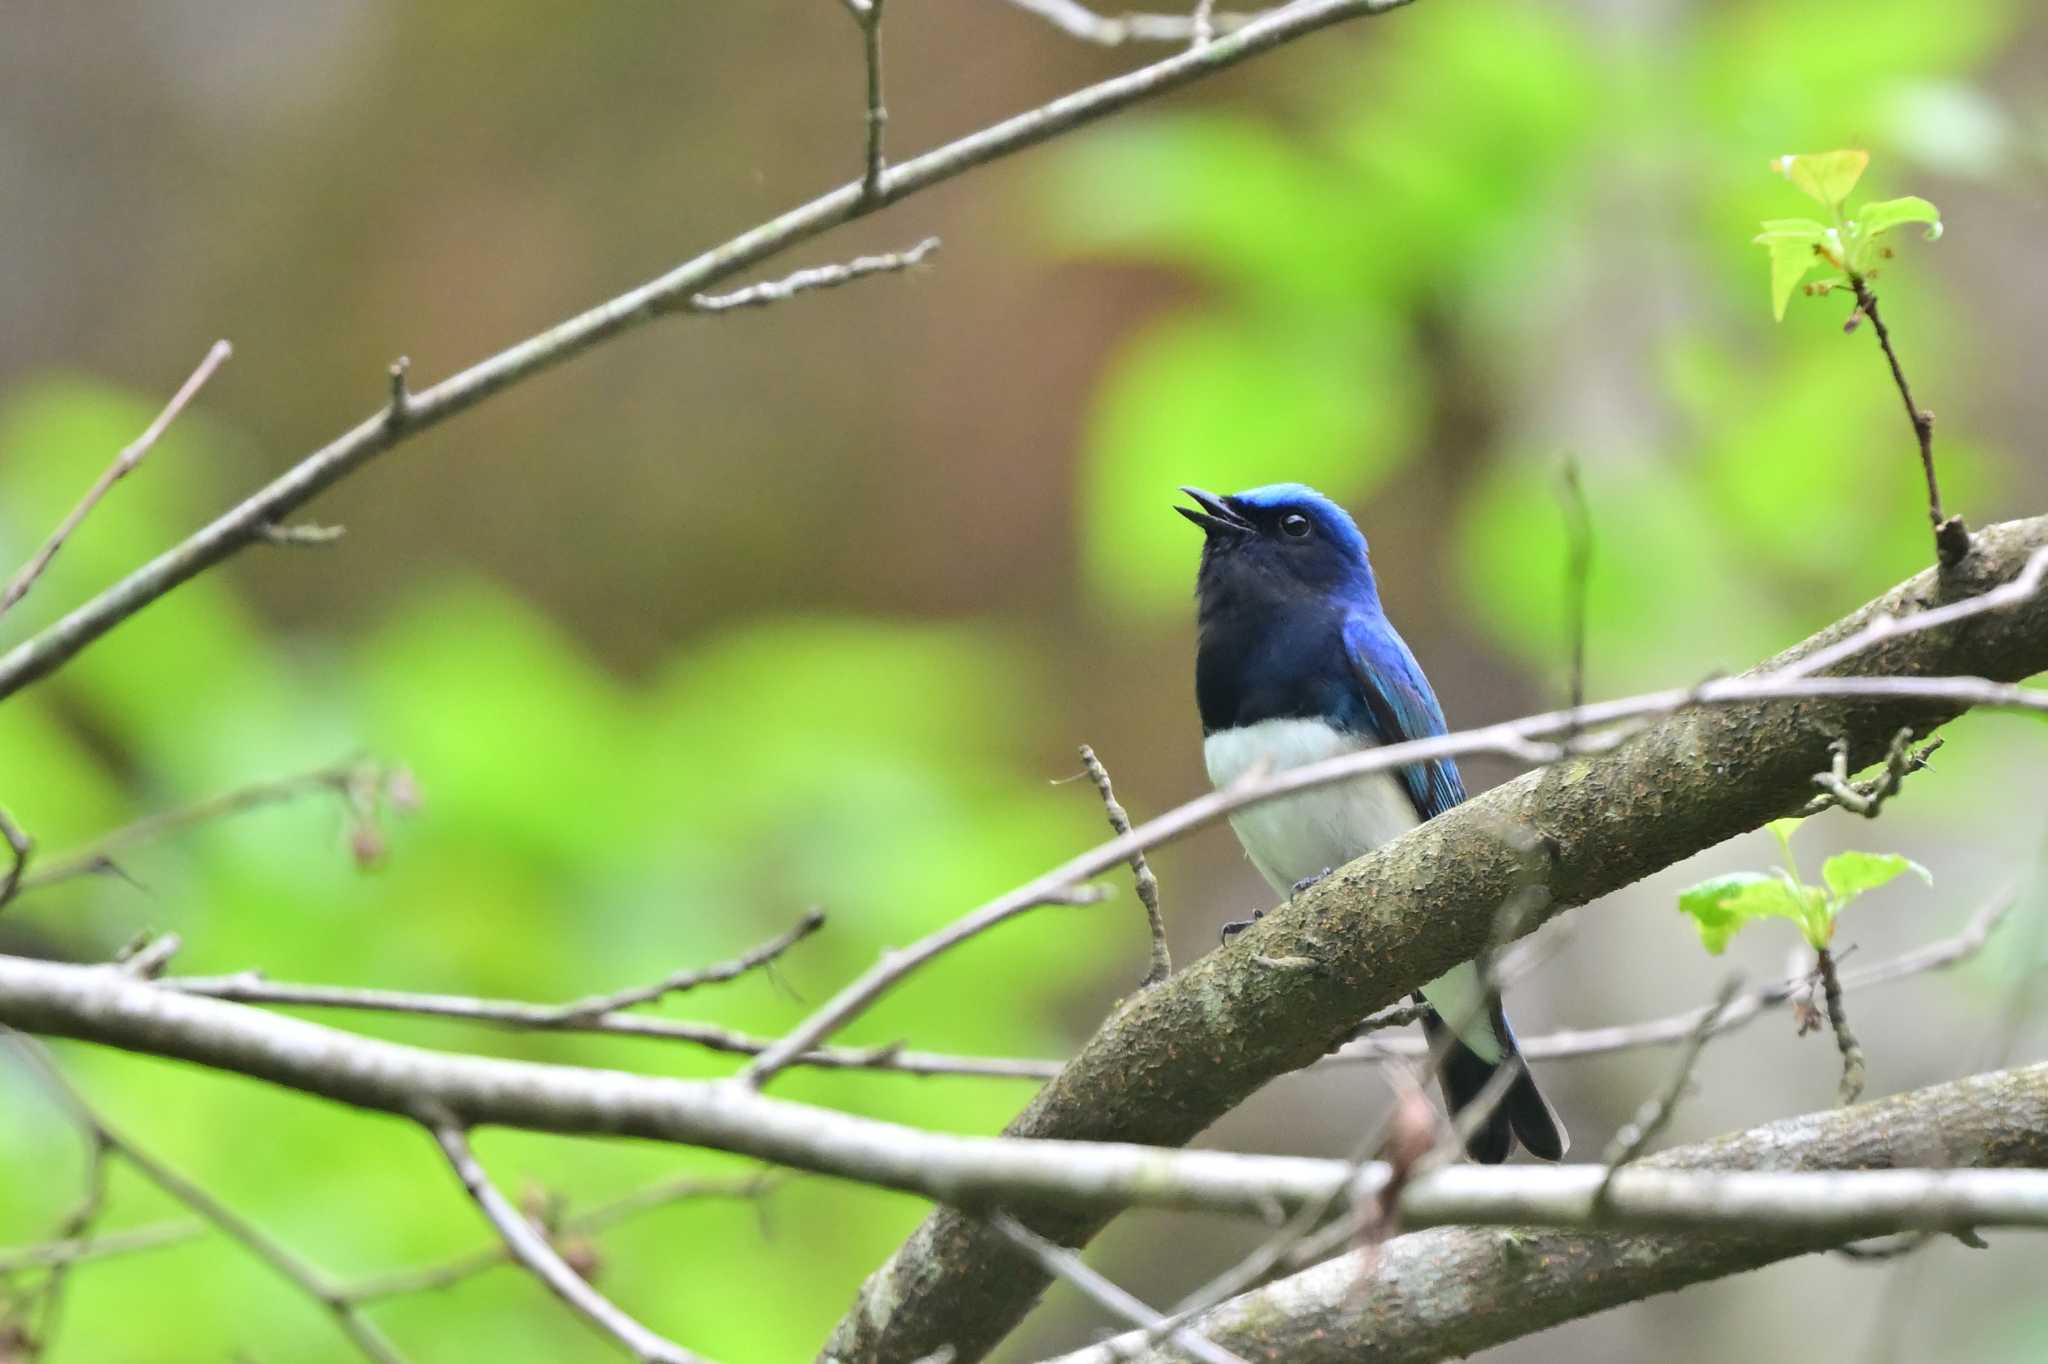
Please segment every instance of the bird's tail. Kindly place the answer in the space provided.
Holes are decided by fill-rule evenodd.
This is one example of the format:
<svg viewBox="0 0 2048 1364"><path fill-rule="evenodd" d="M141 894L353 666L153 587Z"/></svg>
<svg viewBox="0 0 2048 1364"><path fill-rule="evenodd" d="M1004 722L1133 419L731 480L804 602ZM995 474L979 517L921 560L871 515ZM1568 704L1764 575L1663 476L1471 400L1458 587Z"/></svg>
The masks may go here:
<svg viewBox="0 0 2048 1364"><path fill-rule="evenodd" d="M1500 1067L1513 1066L1516 1072L1493 1111L1466 1137L1466 1151L1473 1161L1485 1164L1501 1164L1510 1155L1517 1141L1535 1157L1548 1161L1562 1160L1570 1140L1527 1069L1501 1006L1496 999L1491 1008L1493 1034L1504 1045L1500 1060L1489 1061L1451 1034L1448 1026L1432 1008L1423 1018L1424 1031L1433 1052L1441 1056L1439 1075L1447 1106L1454 1118L1478 1100Z"/></svg>

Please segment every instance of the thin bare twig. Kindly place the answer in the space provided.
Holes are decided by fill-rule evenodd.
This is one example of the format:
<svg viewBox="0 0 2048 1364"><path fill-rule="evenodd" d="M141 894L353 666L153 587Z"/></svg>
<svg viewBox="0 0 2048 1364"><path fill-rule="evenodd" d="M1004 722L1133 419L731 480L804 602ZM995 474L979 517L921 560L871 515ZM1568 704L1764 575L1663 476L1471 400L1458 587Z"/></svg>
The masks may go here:
<svg viewBox="0 0 2048 1364"><path fill-rule="evenodd" d="M349 804L353 813L361 816L364 801L373 801L387 778L386 768L373 760L355 760L323 767L281 779L251 784L171 811L150 815L110 832L82 848L39 866L20 881L23 893L66 880L118 870L113 855L127 848L190 828L321 791L332 791Z"/></svg>
<svg viewBox="0 0 2048 1364"><path fill-rule="evenodd" d="M1847 1020L1842 986L1833 952L1825 947L1818 950L1817 971L1821 980L1828 1018L1842 1061L1842 1073L1838 1096L1841 1106L1853 1105L1860 1097L1865 1083L1865 1065L1863 1051Z"/></svg>
<svg viewBox="0 0 2048 1364"><path fill-rule="evenodd" d="M8 870L0 874L0 908L4 908L19 892L34 849L33 841L19 828L4 810L0 810L0 839L4 839L10 855Z"/></svg>
<svg viewBox="0 0 2048 1364"><path fill-rule="evenodd" d="M1137 895L1146 912L1151 935L1151 957L1148 971L1140 987L1148 987L1167 979L1172 969L1165 924L1160 906L1157 880L1143 852L1133 853L1129 861ZM1109 824L1117 835L1126 835L1132 830L1128 814L1115 797L1109 775L1090 745L1080 745L1079 753L1086 771L1102 799Z"/></svg>
<svg viewBox="0 0 2048 1364"><path fill-rule="evenodd" d="M1893 738L1879 775L1861 783L1849 781L1847 742L1839 738L1831 743L1831 770L1816 774L1813 779L1824 791L1799 812L1802 818L1836 806L1868 818L1876 818L1886 801L1899 790L1907 776L1927 768L1930 756L1944 744L1943 736L1936 736L1917 751L1911 748L1915 730L1904 726Z"/></svg>
<svg viewBox="0 0 2048 1364"><path fill-rule="evenodd" d="M1708 1041L1714 1036L1719 1018L1733 1001L1739 989L1739 978L1731 977L1722 983L1713 1005L1703 1012L1664 1088L1641 1105L1629 1122L1616 1132L1602 1156L1607 1172L1595 1195L1595 1208L1604 1208L1616 1173L1640 1157L1670 1123L1677 1106L1691 1088L1692 1078Z"/></svg>
<svg viewBox="0 0 2048 1364"><path fill-rule="evenodd" d="M1713 1036L1732 1031L1804 992L1811 977L1803 975L1778 981L1732 999L1726 1007L1704 1006L1648 1021L1594 1029L1560 1031L1518 1039L1518 1050L1528 1059L1542 1061L1579 1058L1686 1041L1698 1027L1710 1022ZM2019 901L2016 889L2008 887L1979 908L1961 932L1860 970L1841 973L1844 992L1885 984L1954 965L1977 954ZM1365 1037L1361 1034L1408 1020L1394 1009L1375 1016L1351 1036L1360 1038L1320 1064L1375 1063L1424 1055L1427 1047L1418 1039L1402 1037Z"/></svg>
<svg viewBox="0 0 2048 1364"><path fill-rule="evenodd" d="M1377 1033L1424 1021L1435 1011L1425 1000L1386 1007L1344 1030L1333 1042L1330 1051L1331 1059L1382 1060L1397 1055L1412 1057L1433 1056L1433 1049L1418 1038L1389 1039L1384 1055L1362 1051L1355 1053L1342 1050L1349 1044ZM1491 966L1496 992L1529 974L1549 956L1551 950L1529 942L1511 944L1497 942L1487 950L1492 954ZM1518 1049L1527 1049L1529 1039L1518 1040ZM1496 937L1500 920L1496 920Z"/></svg>
<svg viewBox="0 0 2048 1364"><path fill-rule="evenodd" d="M516 344L413 396L403 422L394 426L384 408L316 451L197 532L0 658L0 699L49 674L145 605L259 540L262 526L283 524L291 512L371 459L526 379L681 306L687 299L841 223L867 216L879 207L1336 24L1386 13L1412 0L1299 0L1219 38L1199 52L1184 52L1067 95L884 170L880 196L868 197L856 180L738 235L653 279Z"/></svg>
<svg viewBox="0 0 2048 1364"><path fill-rule="evenodd" d="M1389 1175L1372 1200L1372 1206L1356 1210L1357 1242L1365 1256L1377 1256L1380 1246L1398 1230L1398 1203L1401 1195L1411 1177L1427 1168L1441 1146L1444 1125L1427 1094L1420 1069L1394 1067L1385 1072L1395 1092L1394 1101L1381 1125L1385 1135L1376 1155L1387 1164ZM1290 1261L1301 1252L1292 1252Z"/></svg>
<svg viewBox="0 0 2048 1364"><path fill-rule="evenodd" d="M702 1358L644 1326L601 1294L566 1263L542 1233L494 1186L473 1153L463 1127L450 1122L432 1124L433 1135L464 1187L505 1242L509 1253L569 1306L648 1364L703 1364Z"/></svg>
<svg viewBox="0 0 2048 1364"><path fill-rule="evenodd" d="M862 33L866 79L865 125L866 146L861 187L862 203L873 205L882 202L885 169L884 138L887 117L882 88L882 58L880 37L885 0L843 0Z"/></svg>
<svg viewBox="0 0 2048 1364"><path fill-rule="evenodd" d="M1969 551L1969 535L1961 517L1944 514L1937 480L1933 449L1934 416L1916 403L1887 329L1878 311L1878 300L1864 277L1853 271L1846 272L1857 301L1857 313L1869 317L1916 436L1927 489L1928 511L1940 565L1950 567L1961 561Z"/></svg>
<svg viewBox="0 0 2048 1364"><path fill-rule="evenodd" d="M1070 37L1109 48L1135 42L1206 44L1218 34L1232 32L1279 9L1280 5L1252 13L1216 13L1211 0L1198 0L1195 14L1129 13L1114 17L1106 16L1074 0L1008 0L1014 7L1044 19ZM1203 32L1199 20L1207 19L1207 34Z"/></svg>
<svg viewBox="0 0 2048 1364"><path fill-rule="evenodd" d="M834 1034L910 973L946 951L1020 913L1046 905L1080 906L1098 903L1107 897L1107 888L1090 886L1049 886L1021 899L1013 894L941 928L908 947L885 952L876 965L850 983L786 1035L755 1058L736 1079L756 1088Z"/></svg>
<svg viewBox="0 0 2048 1364"><path fill-rule="evenodd" d="M547 1013L558 1023L584 1020L655 1001L705 985L728 982L754 970L768 968L789 949L823 927L826 915L813 908L789 929L733 959L706 967L679 971L651 984L587 997L552 1007Z"/></svg>
<svg viewBox="0 0 2048 1364"><path fill-rule="evenodd" d="M1918 1251L1935 1239L1936 1233L1924 1232L1907 1232L1878 1242L1852 1243L1835 1248L1835 1254L1852 1261L1867 1263L1884 1263L1897 1260Z"/></svg>
<svg viewBox="0 0 2048 1364"><path fill-rule="evenodd" d="M233 349L226 340L217 341L176 393L137 439L121 451L39 549L0 592L0 617L28 593L72 534L115 485L145 459L164 432L230 355Z"/></svg>
<svg viewBox="0 0 2048 1364"><path fill-rule="evenodd" d="M168 978L160 984L177 992L242 1003L291 1007L330 1008L448 1018L512 1028L601 1033L689 1043L732 1055L757 1056L775 1041L699 1022L623 1013L561 1017L557 1005L453 995L273 982L256 970L218 976ZM791 1064L826 1069L867 1069L923 1076L952 1075L1042 1081L1058 1073L1061 1062L1035 1059L963 1057L911 1050L893 1044L873 1047L814 1049L794 1059Z"/></svg>
<svg viewBox="0 0 2048 1364"><path fill-rule="evenodd" d="M1367 1178L1368 1164L1354 1157L1355 1178L1351 1187L1369 1195L1354 1198L1362 1213L1355 1228L1337 1222L1301 1236L1277 1258L1278 1267L1290 1271L1325 1258L1349 1241L1356 1240L1367 1257L1377 1256L1380 1246L1402 1226L1402 1194L1416 1177L1454 1165L1463 1153L1465 1143L1492 1117L1523 1070L1523 1061L1515 1060L1496 1068L1472 1100L1446 1123L1423 1122L1423 1116L1435 1117L1417 1076L1396 1080L1397 1102L1383 1126L1391 1147L1384 1165L1387 1174L1373 1188ZM1432 1048L1432 1070L1457 1033L1449 1030Z"/></svg>
<svg viewBox="0 0 2048 1364"><path fill-rule="evenodd" d="M1405 1027L1422 1021L1435 1011L1425 1002L1397 1005L1374 1014L1341 1035L1331 1052L1333 1056L1346 1044L1376 1032ZM1412 1054L1420 1055L1427 1050L1426 1044L1412 1038L1406 1040L1413 1044ZM1398 1049L1404 1054L1411 1054L1411 1047L1402 1044Z"/></svg>
<svg viewBox="0 0 2048 1364"><path fill-rule="evenodd" d="M141 937L128 949L124 949L116 958L116 963L125 971L141 979L152 980L159 976L183 946L182 938L176 932L168 932L153 938Z"/></svg>
<svg viewBox="0 0 2048 1364"><path fill-rule="evenodd" d="M921 266L940 246L940 238L930 236L907 250L858 257L847 263L805 268L776 281L759 283L722 295L697 294L689 299L688 306L697 312L716 313L751 307L763 307L809 291L836 288L876 274L904 271Z"/></svg>
<svg viewBox="0 0 2048 1364"><path fill-rule="evenodd" d="M399 356L388 368L388 399L384 417L387 425L394 430L404 427L412 416L413 399L409 386L409 371L411 363L409 356Z"/></svg>
<svg viewBox="0 0 2048 1364"><path fill-rule="evenodd" d="M0 1035L40 1085L78 1125L145 1178L235 1241L326 1310L360 1351L378 1364L404 1364L404 1359L388 1339L340 1294L326 1276L205 1191L108 1126L35 1043L14 1031L0 1029Z"/></svg>
<svg viewBox="0 0 2048 1364"><path fill-rule="evenodd" d="M1872 616L1861 628L1826 647L1809 654L1790 667L1770 676L1776 678L1806 678L1820 674L1852 657L1901 634L1923 632L2028 601L2039 593L2048 575L2048 547L2034 552L2016 576L1986 592L1900 617L1882 613Z"/></svg>
<svg viewBox="0 0 2048 1364"><path fill-rule="evenodd" d="M1313 1234L1348 1195L1371 1184L1366 1174L1373 1154L1389 1144L1389 1135L1406 1116L1402 1107L1411 1097L1420 1096L1425 1107L1429 1105L1419 1080L1396 1073L1397 1106L1360 1138L1349 1155L1352 1177L1332 1188L1321 1198L1308 1201L1283 1218L1277 1211L1267 1216L1268 1223L1279 1223L1274 1233L1238 1261L1183 1298L1161 1324L1146 1331L1146 1345L1157 1344L1167 1326L1176 1326L1259 1282L1279 1268L1290 1265L1312 1253L1307 1249ZM1389 1225L1396 1209L1384 1195L1398 1181L1404 1185L1410 1170L1397 1170L1390 1164L1388 1177L1373 1194L1377 1218Z"/></svg>
<svg viewBox="0 0 2048 1364"><path fill-rule="evenodd" d="M680 1178L663 1181L564 1218L550 1231L554 1237L593 1234L643 1212L696 1198L761 1198L786 1181L785 1175L761 1174L740 1179L720 1180ZM494 1268L514 1263L509 1247L503 1241L434 1264L380 1274L346 1287L342 1295L357 1303L443 1289Z"/></svg>
<svg viewBox="0 0 2048 1364"><path fill-rule="evenodd" d="M29 1246L0 1250L0 1277L31 1270L51 1268L60 1264L74 1264L148 1251L191 1241L205 1234L205 1226L190 1222L168 1222L65 1240L52 1240Z"/></svg>
<svg viewBox="0 0 2048 1364"><path fill-rule="evenodd" d="M1166 1317L1094 1269L1077 1254L1038 1235L1008 1213L996 1212L988 1217L989 1224L1042 1267L1050 1275L1067 1282L1095 1304L1133 1326L1158 1330L1173 1346L1203 1364L1247 1364L1241 1357L1214 1344L1195 1331L1169 1323Z"/></svg>
<svg viewBox="0 0 2048 1364"><path fill-rule="evenodd" d="M61 1224L53 1241L57 1244L74 1244L90 1249L93 1228L105 1207L111 1148L106 1138L95 1128L83 1125L80 1130L86 1145L85 1192ZM68 1257L51 1263L47 1276L22 1316L35 1315L35 1324L28 1330L24 1358L31 1361L40 1359L53 1338L60 1315L66 1285L77 1257Z"/></svg>

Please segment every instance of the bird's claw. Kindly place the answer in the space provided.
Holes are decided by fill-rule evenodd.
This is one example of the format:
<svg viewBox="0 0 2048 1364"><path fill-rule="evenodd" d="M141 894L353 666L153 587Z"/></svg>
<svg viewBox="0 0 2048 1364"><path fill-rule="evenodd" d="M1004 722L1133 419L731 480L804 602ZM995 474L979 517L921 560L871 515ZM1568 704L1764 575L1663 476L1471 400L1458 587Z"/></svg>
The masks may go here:
<svg viewBox="0 0 2048 1364"><path fill-rule="evenodd" d="M1220 941L1226 944L1235 936L1263 918L1264 910L1254 910L1250 918L1228 921L1221 928Z"/></svg>
<svg viewBox="0 0 2048 1364"><path fill-rule="evenodd" d="M1290 901L1313 887L1331 875L1332 868L1326 867L1317 873L1297 881L1293 884L1290 890Z"/></svg>

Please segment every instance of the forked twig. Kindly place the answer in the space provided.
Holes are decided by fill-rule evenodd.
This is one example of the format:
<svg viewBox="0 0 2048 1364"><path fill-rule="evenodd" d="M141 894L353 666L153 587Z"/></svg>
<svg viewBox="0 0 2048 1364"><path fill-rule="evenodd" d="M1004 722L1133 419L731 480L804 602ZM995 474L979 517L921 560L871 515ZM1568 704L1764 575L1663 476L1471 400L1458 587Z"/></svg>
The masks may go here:
<svg viewBox="0 0 2048 1364"><path fill-rule="evenodd" d="M1171 974L1172 967L1157 881L1142 850L1129 858L1137 896L1146 912L1151 936L1151 965L1140 986L1148 987L1164 980ZM1085 744L1080 746L1079 753L1085 769L1104 803L1106 817L1114 833L1120 836L1130 834L1131 824L1127 813L1115 797L1109 775L1092 748Z"/></svg>
<svg viewBox="0 0 2048 1364"><path fill-rule="evenodd" d="M145 1178L238 1243L307 1296L322 1306L363 1354L379 1364L406 1364L396 1348L322 1273L188 1179L155 1158L108 1125L52 1063L40 1046L18 1033L0 1027L0 1039L10 1047L35 1080L80 1127Z"/></svg>
<svg viewBox="0 0 2048 1364"><path fill-rule="evenodd" d="M544 1235L497 1189L475 1157L462 1127L450 1121L431 1124L433 1135L461 1183L506 1244L509 1253L574 1310L626 1346L639 1359L650 1364L705 1364L702 1358L648 1328L607 1299L564 1261Z"/></svg>

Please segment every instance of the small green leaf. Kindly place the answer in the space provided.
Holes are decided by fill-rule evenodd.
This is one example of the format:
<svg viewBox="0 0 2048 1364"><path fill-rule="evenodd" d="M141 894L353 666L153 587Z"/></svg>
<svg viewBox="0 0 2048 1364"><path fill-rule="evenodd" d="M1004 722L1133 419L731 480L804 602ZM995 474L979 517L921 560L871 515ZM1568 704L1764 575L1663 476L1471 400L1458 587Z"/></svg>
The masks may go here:
<svg viewBox="0 0 2048 1364"><path fill-rule="evenodd" d="M1865 892L1877 888L1910 871L1931 885L1931 875L1925 867L1901 855L1847 851L1830 856L1823 865L1822 875L1838 908Z"/></svg>
<svg viewBox="0 0 2048 1364"><path fill-rule="evenodd" d="M1915 196L1904 197L1868 203L1861 208L1856 220L1863 239L1872 239L1894 227L1910 223L1928 224L1927 241L1938 240L1943 229L1939 211L1929 200Z"/></svg>
<svg viewBox="0 0 2048 1364"><path fill-rule="evenodd" d="M1808 945L1817 951L1827 947L1833 937L1836 916L1842 904L1831 898L1823 888L1802 885L1797 888L1800 903L1799 922Z"/></svg>
<svg viewBox="0 0 2048 1364"><path fill-rule="evenodd" d="M1704 947L1712 954L1721 954L1736 931L1750 920L1767 917L1803 918L1802 898L1783 878L1748 872L1719 876L1680 892L1679 909L1694 919Z"/></svg>
<svg viewBox="0 0 2048 1364"><path fill-rule="evenodd" d="M1798 923L1809 944L1817 949L1826 945L1832 935L1832 917L1829 898L1821 888L1803 885L1789 876L1769 878L1769 883L1745 887L1721 906L1744 921L1771 917L1788 918Z"/></svg>
<svg viewBox="0 0 2048 1364"><path fill-rule="evenodd" d="M1789 300L1807 273L1820 262L1811 240L1793 237L1771 238L1758 237L1758 241L1768 246L1771 258L1771 288L1774 319L1782 321Z"/></svg>
<svg viewBox="0 0 2048 1364"><path fill-rule="evenodd" d="M1867 151L1847 149L1821 153L1782 156L1772 165L1794 185L1829 209L1837 209L1853 188L1869 162Z"/></svg>
<svg viewBox="0 0 2048 1364"><path fill-rule="evenodd" d="M1727 902L1749 885L1774 879L1757 874L1744 872L1728 874L1700 883L1680 892L1678 909L1694 919L1703 944L1709 952L1717 955L1724 951L1728 941L1741 924L1741 919L1725 907Z"/></svg>

